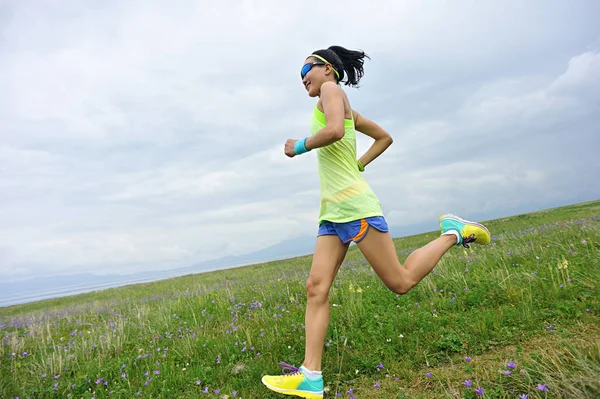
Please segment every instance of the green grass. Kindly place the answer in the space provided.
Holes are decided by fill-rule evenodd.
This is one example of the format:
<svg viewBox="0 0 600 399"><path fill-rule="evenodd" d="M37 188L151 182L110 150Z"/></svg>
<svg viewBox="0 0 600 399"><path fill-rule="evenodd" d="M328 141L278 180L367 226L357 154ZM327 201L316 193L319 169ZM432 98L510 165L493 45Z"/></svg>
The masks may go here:
<svg viewBox="0 0 600 399"><path fill-rule="evenodd" d="M328 397L382 398L479 397L474 389L484 387L484 398L516 398L526 392L530 398L591 398L600 397L600 201L485 222L494 236L489 247L454 248L444 257L437 268L406 296L395 295L386 289L354 245L351 249L330 293L331 319L324 355L324 375ZM231 397L235 390L238 398L279 398L261 385L261 375L279 373L278 361L301 365L304 352L305 283L312 258L307 256L277 262L188 276L0 309L0 398L88 398L125 397L162 398ZM401 261L411 251L439 235L438 231L394 240ZM509 370L506 365L512 359L517 367ZM544 384L549 390L539 392L537 384ZM462 383L471 379L471 389Z"/></svg>

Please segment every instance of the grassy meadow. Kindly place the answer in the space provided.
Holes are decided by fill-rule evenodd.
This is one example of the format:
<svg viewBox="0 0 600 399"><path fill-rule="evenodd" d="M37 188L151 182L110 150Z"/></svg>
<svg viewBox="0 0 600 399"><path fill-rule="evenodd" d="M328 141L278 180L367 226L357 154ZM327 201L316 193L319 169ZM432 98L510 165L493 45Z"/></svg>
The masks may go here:
<svg viewBox="0 0 600 399"><path fill-rule="evenodd" d="M331 317L324 354L325 398L600 398L600 201L597 201L485 222L494 236L489 247L453 248L434 271L407 295L399 296L386 289L354 245L351 249L330 293ZM300 367L304 353L305 283L311 263L311 255L271 263L181 277L0 309L0 398L283 398L265 388L260 381L262 374L281 373L280 360ZM394 240L401 262L413 250L439 235L438 231Z"/></svg>

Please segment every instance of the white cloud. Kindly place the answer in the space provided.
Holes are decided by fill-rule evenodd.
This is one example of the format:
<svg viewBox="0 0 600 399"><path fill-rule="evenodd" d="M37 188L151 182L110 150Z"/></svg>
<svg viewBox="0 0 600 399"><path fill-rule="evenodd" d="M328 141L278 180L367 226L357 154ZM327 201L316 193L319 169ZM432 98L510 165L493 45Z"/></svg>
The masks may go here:
<svg viewBox="0 0 600 399"><path fill-rule="evenodd" d="M283 155L284 141L308 135L308 119L314 103L300 86L299 67L309 51L334 44L363 49L371 55L361 91L347 90L354 107L389 130L396 137L393 145L365 174L382 200L391 224L404 226L431 220L446 210L480 214L532 204L571 201L599 193L587 185L598 169L579 167L595 158L598 94L600 90L600 54L593 44L600 36L594 17L600 10L598 2L543 5L506 2L500 4L457 2L432 8L416 2L305 2L301 6L278 2L181 2L167 6L162 2L126 3L41 3L14 2L0 7L3 23L0 48L0 276L100 270L107 273L179 267L208 258L253 251L285 239L316 234L319 186L314 152L291 160ZM361 153L371 142L362 135L357 142Z"/></svg>
<svg viewBox="0 0 600 399"><path fill-rule="evenodd" d="M600 89L600 52L588 51L572 58L569 62L567 71L556 79L549 88L550 92L559 95L571 96L579 99L584 105L593 105L593 101L597 100ZM592 104L587 102L592 100Z"/></svg>

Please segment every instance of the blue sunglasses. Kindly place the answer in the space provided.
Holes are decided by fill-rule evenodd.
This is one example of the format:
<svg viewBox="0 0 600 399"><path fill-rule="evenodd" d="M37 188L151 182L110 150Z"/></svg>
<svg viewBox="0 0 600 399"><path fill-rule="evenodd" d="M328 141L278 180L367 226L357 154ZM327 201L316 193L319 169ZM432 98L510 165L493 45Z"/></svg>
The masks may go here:
<svg viewBox="0 0 600 399"><path fill-rule="evenodd" d="M301 70L301 78L303 79L310 70L316 65L328 65L324 62L318 61L315 62L304 64Z"/></svg>

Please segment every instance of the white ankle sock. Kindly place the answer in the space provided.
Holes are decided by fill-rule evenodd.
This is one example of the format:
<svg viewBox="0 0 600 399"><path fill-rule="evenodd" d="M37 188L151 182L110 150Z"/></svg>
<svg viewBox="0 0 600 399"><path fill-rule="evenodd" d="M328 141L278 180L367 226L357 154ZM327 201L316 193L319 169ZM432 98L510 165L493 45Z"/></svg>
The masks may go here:
<svg viewBox="0 0 600 399"><path fill-rule="evenodd" d="M322 375L322 372L320 371L316 371L310 370L306 368L303 366L300 367L300 368L303 373L307 378L312 379L316 379Z"/></svg>
<svg viewBox="0 0 600 399"><path fill-rule="evenodd" d="M457 240L457 245L460 241L460 236L458 231L454 230L450 230L446 232L441 235L455 235Z"/></svg>

